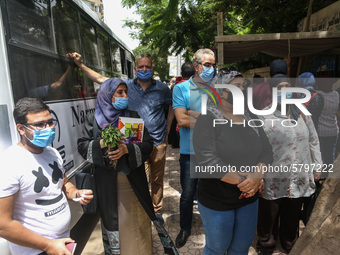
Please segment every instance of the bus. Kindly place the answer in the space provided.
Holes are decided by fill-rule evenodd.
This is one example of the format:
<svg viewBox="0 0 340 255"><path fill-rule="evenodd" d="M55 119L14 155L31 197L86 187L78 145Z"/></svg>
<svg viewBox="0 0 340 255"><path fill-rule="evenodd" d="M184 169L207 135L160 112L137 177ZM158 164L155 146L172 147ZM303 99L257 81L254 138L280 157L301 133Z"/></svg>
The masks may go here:
<svg viewBox="0 0 340 255"><path fill-rule="evenodd" d="M83 61L86 65L107 77L133 78L134 58L133 53L122 40L112 32L108 26L98 18L86 4L79 0L0 0L0 75L1 79L0 88L0 152L19 141L19 137L12 115L15 103L22 97L38 97L48 104L52 111L52 115L58 122L56 129L56 137L52 145L60 152L67 177L74 183L74 174L88 164L80 155L77 150L77 140L81 135L86 114L94 111L96 95L99 86L88 79L74 63L72 59L67 59L67 53L77 52L82 54ZM71 229L71 237L78 241L77 250L81 251L92 231L90 227L90 215L82 214L81 205L70 202L72 216ZM98 215L94 219L98 221Z"/></svg>

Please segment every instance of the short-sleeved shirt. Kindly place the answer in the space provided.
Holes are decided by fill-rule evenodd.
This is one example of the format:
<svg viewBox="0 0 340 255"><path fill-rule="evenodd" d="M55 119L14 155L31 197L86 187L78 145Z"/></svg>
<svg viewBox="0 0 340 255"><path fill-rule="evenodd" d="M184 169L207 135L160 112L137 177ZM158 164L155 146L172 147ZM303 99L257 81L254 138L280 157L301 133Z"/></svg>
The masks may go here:
<svg viewBox="0 0 340 255"><path fill-rule="evenodd" d="M166 121L164 109L166 105L171 105L172 100L172 96L171 91L166 84L152 79L152 83L148 86L145 92L139 83L138 85L137 79L125 79L124 81L126 82L128 87L129 101L129 110L136 111L145 122L145 127L147 128L150 135L154 141L154 147L164 142L167 134L167 121Z"/></svg>
<svg viewBox="0 0 340 255"><path fill-rule="evenodd" d="M206 94L203 90L196 86L192 80L192 76L189 80L178 84L174 87L173 94L173 109L182 108L187 109L185 110L201 111L201 98L202 94ZM192 139L193 129L186 127L179 127L180 137L180 154L194 154L192 143Z"/></svg>
<svg viewBox="0 0 340 255"><path fill-rule="evenodd" d="M0 179L0 197L3 198L16 194L13 211L13 219L19 222L28 229L47 238L53 239L66 238L70 236L70 230L69 226L71 217L69 206L65 195L62 189L64 182L64 169L62 166L62 159L57 150L49 146L45 148L41 154L34 154L17 145L13 145L0 156L0 172L2 177ZM42 251L18 245L10 242L9 244L12 255L32 255L41 253Z"/></svg>

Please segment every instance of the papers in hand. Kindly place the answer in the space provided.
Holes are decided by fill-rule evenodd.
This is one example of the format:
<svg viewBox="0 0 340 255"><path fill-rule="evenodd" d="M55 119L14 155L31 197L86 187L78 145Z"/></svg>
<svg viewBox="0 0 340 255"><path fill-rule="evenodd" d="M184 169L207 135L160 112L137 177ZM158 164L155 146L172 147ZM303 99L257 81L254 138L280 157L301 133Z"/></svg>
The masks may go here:
<svg viewBox="0 0 340 255"><path fill-rule="evenodd" d="M144 120L140 118L120 117L119 118L119 122L118 127L121 133L123 133L125 138L126 138L125 144L140 143L142 142L143 138L144 124Z"/></svg>

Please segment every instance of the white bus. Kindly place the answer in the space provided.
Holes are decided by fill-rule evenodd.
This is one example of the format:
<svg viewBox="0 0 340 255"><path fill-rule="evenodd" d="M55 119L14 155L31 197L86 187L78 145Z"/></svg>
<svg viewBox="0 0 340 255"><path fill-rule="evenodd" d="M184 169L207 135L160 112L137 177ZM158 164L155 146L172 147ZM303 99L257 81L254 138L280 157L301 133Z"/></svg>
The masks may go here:
<svg viewBox="0 0 340 255"><path fill-rule="evenodd" d="M19 138L12 115L14 106L18 99L25 97L37 97L43 99L51 108L53 117L57 119L56 138L52 145L61 153L67 176L73 181L73 174L87 164L77 152L77 140L81 135L85 116L89 111L94 111L96 92L99 86L85 77L81 71L73 62L66 58L66 53L77 52L82 54L84 63L93 69L108 77L133 78L134 57L132 51L80 0L0 0L0 75L1 79L0 88L0 153L11 145L18 142ZM72 217L72 229L71 236L78 241L77 251L81 251L82 245L86 243L88 236L92 232L89 215L82 215L81 207L71 202Z"/></svg>

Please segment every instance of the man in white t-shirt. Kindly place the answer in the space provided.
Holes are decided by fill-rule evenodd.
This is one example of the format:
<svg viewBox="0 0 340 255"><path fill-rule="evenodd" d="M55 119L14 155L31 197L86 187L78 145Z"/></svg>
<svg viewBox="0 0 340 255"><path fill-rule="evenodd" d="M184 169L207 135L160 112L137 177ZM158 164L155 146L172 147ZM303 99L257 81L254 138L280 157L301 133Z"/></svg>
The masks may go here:
<svg viewBox="0 0 340 255"><path fill-rule="evenodd" d="M6 150L0 157L0 236L8 240L12 255L34 255L42 253L49 254L70 254L65 245L73 241L70 237L70 211L67 199L80 198L79 204L86 205L93 199L92 190L78 190L72 183L68 182L62 163L62 159L57 150L49 146L54 141L56 120L52 119L49 107L39 99L31 98L23 98L18 101L13 113L18 131L21 137L21 141Z"/></svg>

